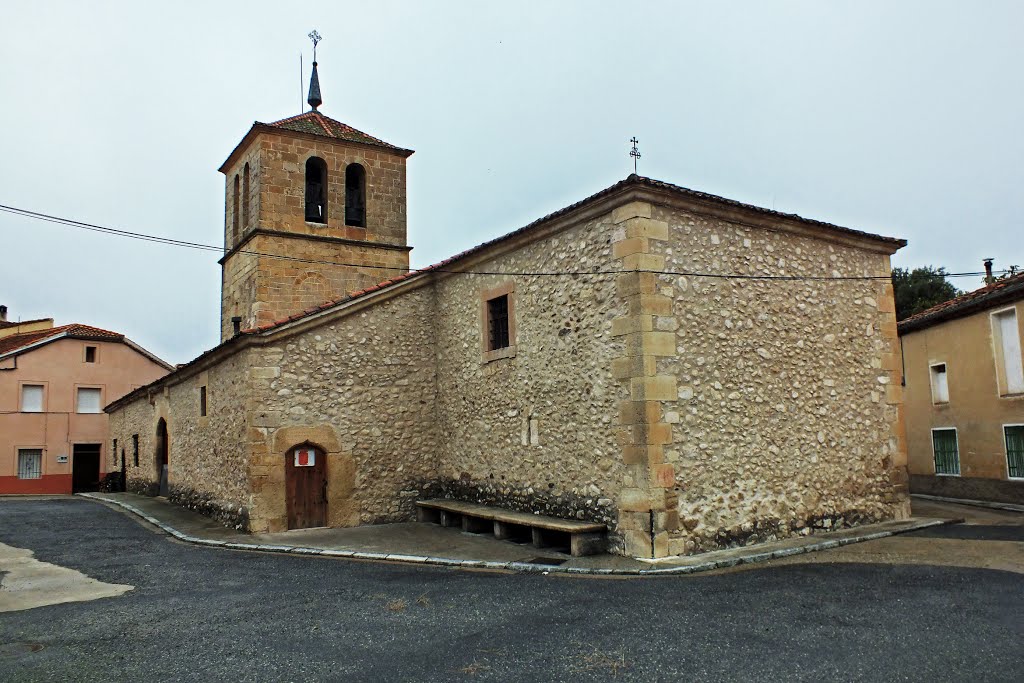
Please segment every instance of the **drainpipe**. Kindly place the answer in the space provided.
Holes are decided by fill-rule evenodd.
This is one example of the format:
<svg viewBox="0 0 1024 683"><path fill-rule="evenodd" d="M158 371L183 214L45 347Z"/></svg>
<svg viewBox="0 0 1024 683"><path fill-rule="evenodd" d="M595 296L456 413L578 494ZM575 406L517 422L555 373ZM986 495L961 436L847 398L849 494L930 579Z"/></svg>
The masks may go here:
<svg viewBox="0 0 1024 683"><path fill-rule="evenodd" d="M985 281L987 285L991 285L995 280L993 273L993 258L987 258L983 261L986 273L985 277Z"/></svg>

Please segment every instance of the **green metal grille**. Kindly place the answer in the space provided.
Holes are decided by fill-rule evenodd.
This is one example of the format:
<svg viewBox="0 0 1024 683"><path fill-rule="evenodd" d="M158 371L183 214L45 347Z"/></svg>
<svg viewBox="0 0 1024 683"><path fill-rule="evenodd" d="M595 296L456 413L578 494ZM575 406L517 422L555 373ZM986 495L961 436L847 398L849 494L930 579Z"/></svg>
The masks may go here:
<svg viewBox="0 0 1024 683"><path fill-rule="evenodd" d="M1024 425L1004 427L1008 468L1008 473L1010 477L1017 478L1024 478Z"/></svg>
<svg viewBox="0 0 1024 683"><path fill-rule="evenodd" d="M955 475L960 475L960 467L958 453L956 430L951 429L932 430L935 467L936 474Z"/></svg>

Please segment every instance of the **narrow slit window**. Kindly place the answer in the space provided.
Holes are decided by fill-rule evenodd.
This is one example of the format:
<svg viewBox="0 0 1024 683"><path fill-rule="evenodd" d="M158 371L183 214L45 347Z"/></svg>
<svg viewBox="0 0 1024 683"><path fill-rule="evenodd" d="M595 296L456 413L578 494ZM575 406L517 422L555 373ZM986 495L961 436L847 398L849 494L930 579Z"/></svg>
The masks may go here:
<svg viewBox="0 0 1024 683"><path fill-rule="evenodd" d="M940 475L960 475L958 448L957 433L955 429L932 429L935 474Z"/></svg>
<svg viewBox="0 0 1024 683"><path fill-rule="evenodd" d="M487 351L493 351L510 347L509 322L509 313L508 294L493 298L487 301L488 342Z"/></svg>
<svg viewBox="0 0 1024 683"><path fill-rule="evenodd" d="M327 170L325 161L317 157L310 157L305 163L305 220L312 223L327 224Z"/></svg>
<svg viewBox="0 0 1024 683"><path fill-rule="evenodd" d="M207 416L207 386L201 386L199 393L199 402L200 416Z"/></svg>
<svg viewBox="0 0 1024 683"><path fill-rule="evenodd" d="M930 366L932 397L934 404L945 403L949 403L949 393L947 367L945 363L941 363Z"/></svg>
<svg viewBox="0 0 1024 683"><path fill-rule="evenodd" d="M358 162L346 166L345 222L346 226L361 227L366 227L365 190L365 169Z"/></svg>
<svg viewBox="0 0 1024 683"><path fill-rule="evenodd" d="M240 232L239 222L240 198L240 179L238 174L234 175L233 188L232 211L232 246L236 244L239 240Z"/></svg>
<svg viewBox="0 0 1024 683"><path fill-rule="evenodd" d="M133 459L133 465L138 468L139 465L139 435L135 433L132 437Z"/></svg>
<svg viewBox="0 0 1024 683"><path fill-rule="evenodd" d="M250 167L248 162L244 165L242 186L241 207L242 222L241 231L248 230L250 220L249 216L250 206Z"/></svg>

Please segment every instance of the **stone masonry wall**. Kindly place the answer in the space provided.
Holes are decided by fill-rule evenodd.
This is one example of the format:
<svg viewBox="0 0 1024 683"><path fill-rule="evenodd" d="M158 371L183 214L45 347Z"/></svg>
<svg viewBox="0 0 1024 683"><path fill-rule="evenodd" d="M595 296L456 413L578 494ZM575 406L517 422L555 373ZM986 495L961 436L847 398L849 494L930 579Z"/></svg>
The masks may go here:
<svg viewBox="0 0 1024 683"><path fill-rule="evenodd" d="M216 518L231 526L247 529L250 500L248 481L247 413L244 409L248 401L248 351L234 355L210 369L155 394L152 403L143 396L111 413L111 438L118 438L119 449L125 447L128 490L154 495L159 481L159 471L156 465L157 449L157 423L162 418L166 420L169 438L169 497L172 501ZM200 416L199 386L207 386L207 417ZM134 466L132 439L133 434L139 434L139 467Z"/></svg>
<svg viewBox="0 0 1024 683"><path fill-rule="evenodd" d="M436 312L433 292L428 285L306 332L253 351L250 446L253 466L251 484L257 501L252 511L252 529L276 531L287 527L283 458L291 448L308 440L328 451L328 518L332 527L413 519L413 503L436 477L436 457L439 429L435 391L435 349L437 344L432 323Z"/></svg>
<svg viewBox="0 0 1024 683"><path fill-rule="evenodd" d="M675 348L658 357L652 372L671 383L671 396L659 395L662 453L672 487L667 499L673 504L658 519L658 553L685 554L863 522L905 517L910 513L906 484L906 449L900 408L899 359L887 255L655 206L652 219L667 225L667 239L651 239L645 249L671 272L691 272L809 276L882 276L881 280L816 281L746 280L658 275L654 293L672 300L672 309L650 317L653 331L674 336Z"/></svg>
<svg viewBox="0 0 1024 683"><path fill-rule="evenodd" d="M249 225L241 227L243 250L226 256L222 276L221 340L232 336L232 316L241 316L243 329L270 323L409 271L409 251L406 247L406 210L405 159L399 155L336 141L262 133L227 171L225 244L233 248L237 243L232 239L234 176L242 177L245 163L250 163ZM322 158L328 166L328 217L326 226L305 222L305 161L312 156ZM357 162L366 170L366 228L344 225L345 168ZM254 228L292 234L295 238L258 233L246 242L243 238ZM285 255L289 259L254 254Z"/></svg>
<svg viewBox="0 0 1024 683"><path fill-rule="evenodd" d="M615 529L615 502L624 476L616 437L615 410L621 391L611 376L610 359L619 354L622 341L611 336L611 320L622 312L622 303L616 299L614 275L456 275L440 280L437 286L438 421L440 425L439 472L441 490L459 498L559 516L600 521ZM610 269L612 227L605 216L474 266L473 270L521 273L561 273ZM512 287L515 355L484 362L484 299L504 287Z"/></svg>
<svg viewBox="0 0 1024 683"><path fill-rule="evenodd" d="M284 134L261 133L259 140L263 162L260 184L260 206L259 225L268 229L376 242L400 246L406 245L406 173L405 158L382 149L374 149L329 139L316 139ZM312 155L325 160L328 172L328 221L326 227L305 223L305 163ZM366 173L366 228L345 226L345 167L353 162L362 165Z"/></svg>

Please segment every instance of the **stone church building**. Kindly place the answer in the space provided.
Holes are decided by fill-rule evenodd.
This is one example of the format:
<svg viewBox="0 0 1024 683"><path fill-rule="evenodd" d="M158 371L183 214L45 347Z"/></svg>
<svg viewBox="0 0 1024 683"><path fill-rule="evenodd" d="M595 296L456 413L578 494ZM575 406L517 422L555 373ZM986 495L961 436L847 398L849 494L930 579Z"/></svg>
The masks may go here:
<svg viewBox="0 0 1024 683"><path fill-rule="evenodd" d="M426 269L410 272L406 228L406 160L412 153L322 115L315 69L310 112L270 124L255 123L219 169L227 176L220 344L172 373L109 404L111 437L129 446L127 477L131 490L156 493L253 532L411 521L418 499L444 497L608 525L611 551L646 558L689 553L909 515L900 369L889 257L906 242L760 208L634 175L519 229Z"/></svg>

